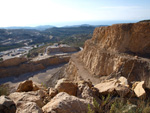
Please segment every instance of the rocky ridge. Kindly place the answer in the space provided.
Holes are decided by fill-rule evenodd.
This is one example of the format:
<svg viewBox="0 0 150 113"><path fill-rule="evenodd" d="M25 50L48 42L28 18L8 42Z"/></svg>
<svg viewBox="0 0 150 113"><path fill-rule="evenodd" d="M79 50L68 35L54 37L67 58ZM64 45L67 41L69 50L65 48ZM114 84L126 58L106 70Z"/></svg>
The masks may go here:
<svg viewBox="0 0 150 113"><path fill-rule="evenodd" d="M27 73L36 71L44 69L49 66L56 65L69 62L70 56L66 55L67 56L63 55L65 56L58 56L48 57L48 58L35 61L31 61L25 58L14 58L6 60L2 62L0 62L0 78L8 77L13 76L19 76L19 75Z"/></svg>
<svg viewBox="0 0 150 113"><path fill-rule="evenodd" d="M93 83L94 84L109 78L122 76L126 77L129 81L129 82L138 81L145 81L146 87L150 88L149 76L150 74L150 41L150 24L149 22L145 23L141 22L142 23L126 24L118 24L106 27L100 27L95 29L93 35L92 39L86 41L83 50L72 56L67 68L66 71L68 78L73 79L71 80L86 79L84 80L90 79ZM80 70L80 69L76 62L80 63L82 65L83 69L84 70ZM81 72L87 71L88 74L84 73L80 74L79 71L83 71ZM97 82L95 81L98 80Z"/></svg>

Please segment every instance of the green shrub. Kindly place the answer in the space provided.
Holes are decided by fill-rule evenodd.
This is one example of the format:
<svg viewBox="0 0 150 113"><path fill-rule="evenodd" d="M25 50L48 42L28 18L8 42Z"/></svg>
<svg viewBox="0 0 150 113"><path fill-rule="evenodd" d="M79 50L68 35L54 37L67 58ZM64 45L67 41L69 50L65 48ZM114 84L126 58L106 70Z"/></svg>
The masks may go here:
<svg viewBox="0 0 150 113"><path fill-rule="evenodd" d="M92 110L90 104L88 104L88 113L94 113L94 110Z"/></svg>
<svg viewBox="0 0 150 113"><path fill-rule="evenodd" d="M120 113L125 110L128 104L126 102L125 103L123 98L122 98L116 98L111 106L110 111L110 113Z"/></svg>

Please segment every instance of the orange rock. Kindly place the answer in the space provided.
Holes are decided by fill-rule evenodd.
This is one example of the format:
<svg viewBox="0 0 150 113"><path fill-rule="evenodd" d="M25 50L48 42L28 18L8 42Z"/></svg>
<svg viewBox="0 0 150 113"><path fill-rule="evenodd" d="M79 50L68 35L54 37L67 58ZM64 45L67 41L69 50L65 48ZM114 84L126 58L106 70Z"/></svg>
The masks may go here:
<svg viewBox="0 0 150 113"><path fill-rule="evenodd" d="M21 82L18 87L17 90L17 92L23 92L32 91L33 89L33 84L32 80L28 80Z"/></svg>

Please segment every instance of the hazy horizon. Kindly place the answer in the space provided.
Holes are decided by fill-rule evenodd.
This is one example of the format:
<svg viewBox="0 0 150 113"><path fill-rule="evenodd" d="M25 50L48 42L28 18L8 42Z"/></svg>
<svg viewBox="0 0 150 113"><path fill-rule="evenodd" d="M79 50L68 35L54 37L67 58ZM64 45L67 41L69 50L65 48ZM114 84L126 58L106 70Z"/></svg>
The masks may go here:
<svg viewBox="0 0 150 113"><path fill-rule="evenodd" d="M19 26L15 25L17 26L13 25L15 26L7 26L1 27L0 25L1 28L14 27L31 27L46 26L47 25L57 27L71 26L80 25L88 24L89 25L110 25L114 24L127 23L134 23L139 21L141 20L113 20L107 21L109 20L105 21L83 21L69 22L63 22L53 23L41 24L33 25Z"/></svg>

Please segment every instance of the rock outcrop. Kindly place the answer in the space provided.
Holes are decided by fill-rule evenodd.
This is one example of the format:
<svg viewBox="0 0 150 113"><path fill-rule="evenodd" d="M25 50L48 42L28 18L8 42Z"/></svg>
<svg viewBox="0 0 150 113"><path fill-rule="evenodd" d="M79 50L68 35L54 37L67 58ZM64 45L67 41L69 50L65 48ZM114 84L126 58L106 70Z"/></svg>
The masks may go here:
<svg viewBox="0 0 150 113"><path fill-rule="evenodd" d="M74 80L85 79L85 80L89 79L94 83L92 84L96 84L105 79L108 79L112 77L124 76L125 77L130 81L128 82L135 81L145 81L146 88L150 88L150 81L149 83L150 75L150 42L150 23L148 22L146 23L122 24L118 24L110 26L104 27L100 27L95 29L94 32L92 39L86 41L84 47L84 49L80 52L72 56L67 68L66 69L67 74L69 79Z"/></svg>
<svg viewBox="0 0 150 113"><path fill-rule="evenodd" d="M0 68L10 67L13 66L17 66L21 64L22 63L27 62L27 59L25 58L11 58L13 59L9 59L2 62L0 62Z"/></svg>
<svg viewBox="0 0 150 113"><path fill-rule="evenodd" d="M24 58L15 58L6 60L0 63L0 78L8 77L13 76L18 76L22 74L29 73L27 72L32 72L44 69L49 66L54 65L56 65L69 62L70 56L52 56L54 57L50 57L45 59L34 61L30 61Z"/></svg>

